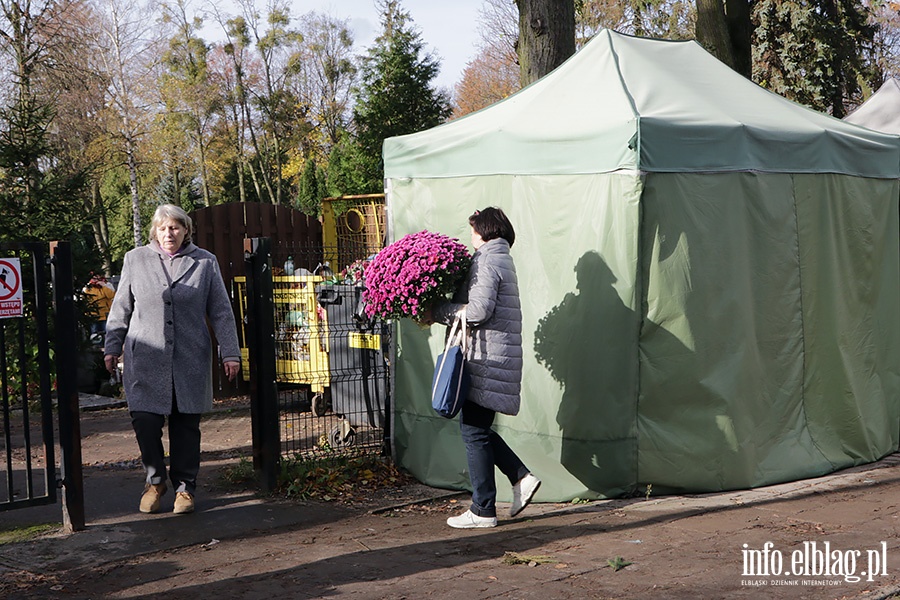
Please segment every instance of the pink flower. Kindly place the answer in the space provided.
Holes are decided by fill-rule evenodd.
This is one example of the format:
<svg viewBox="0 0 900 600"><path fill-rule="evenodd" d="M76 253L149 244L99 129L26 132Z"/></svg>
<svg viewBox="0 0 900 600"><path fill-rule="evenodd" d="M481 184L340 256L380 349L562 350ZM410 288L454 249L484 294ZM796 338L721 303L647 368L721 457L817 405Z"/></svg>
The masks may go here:
<svg viewBox="0 0 900 600"><path fill-rule="evenodd" d="M365 311L368 316L388 319L406 317L418 318L427 307L437 302L446 300L459 286L468 271L471 260L467 248L456 239L423 230L417 233L407 235L381 250L365 268Z"/></svg>

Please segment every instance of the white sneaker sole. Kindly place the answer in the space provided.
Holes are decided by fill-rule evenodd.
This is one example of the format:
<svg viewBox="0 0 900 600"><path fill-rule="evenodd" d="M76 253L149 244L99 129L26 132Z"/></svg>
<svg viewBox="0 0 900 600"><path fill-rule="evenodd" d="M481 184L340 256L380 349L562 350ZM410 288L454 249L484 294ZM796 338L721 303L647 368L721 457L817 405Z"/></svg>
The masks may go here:
<svg viewBox="0 0 900 600"><path fill-rule="evenodd" d="M456 523L449 519L447 521L448 526L457 529L470 529L489 528L496 527L497 521L474 522L468 521L464 523Z"/></svg>

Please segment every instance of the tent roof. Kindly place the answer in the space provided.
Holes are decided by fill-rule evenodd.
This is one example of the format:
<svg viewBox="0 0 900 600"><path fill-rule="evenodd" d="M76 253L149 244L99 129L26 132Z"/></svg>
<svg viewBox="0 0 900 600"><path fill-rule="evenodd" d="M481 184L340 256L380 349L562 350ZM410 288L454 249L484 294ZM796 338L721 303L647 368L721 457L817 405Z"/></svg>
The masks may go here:
<svg viewBox="0 0 900 600"><path fill-rule="evenodd" d="M845 117L845 121L869 128L876 131L900 135L900 81L892 76L881 86L879 90L853 112Z"/></svg>
<svg viewBox="0 0 900 600"><path fill-rule="evenodd" d="M692 41L666 41L632 37L605 29L556 70L506 99L480 111L423 132L386 139L384 146L386 178L466 176L500 174L564 174L599 173L627 169L656 172L757 171L803 173L827 172L887 178L900 177L900 144L895 137L873 132L796 104L761 88L730 69Z"/></svg>

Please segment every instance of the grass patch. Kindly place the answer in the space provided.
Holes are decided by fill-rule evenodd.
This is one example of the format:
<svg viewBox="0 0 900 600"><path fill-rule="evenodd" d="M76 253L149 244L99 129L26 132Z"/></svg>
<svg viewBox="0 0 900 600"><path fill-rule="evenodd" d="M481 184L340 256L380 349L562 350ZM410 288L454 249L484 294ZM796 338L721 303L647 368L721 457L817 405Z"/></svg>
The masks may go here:
<svg viewBox="0 0 900 600"><path fill-rule="evenodd" d="M46 524L41 524L26 526L8 530L0 531L0 545L28 541L39 537L48 533L54 533L60 530L62 525L54 523L48 523Z"/></svg>
<svg viewBox="0 0 900 600"><path fill-rule="evenodd" d="M414 480L399 469L385 457L367 455L369 456L332 457L309 459L298 458L283 460L278 480L278 492L289 498L304 500L309 499L349 502L363 500L373 492L388 488L395 488L409 483Z"/></svg>
<svg viewBox="0 0 900 600"><path fill-rule="evenodd" d="M243 457L235 464L227 465L223 470L221 476L222 481L229 486L238 487L246 487L255 486L257 482L255 473L252 461Z"/></svg>

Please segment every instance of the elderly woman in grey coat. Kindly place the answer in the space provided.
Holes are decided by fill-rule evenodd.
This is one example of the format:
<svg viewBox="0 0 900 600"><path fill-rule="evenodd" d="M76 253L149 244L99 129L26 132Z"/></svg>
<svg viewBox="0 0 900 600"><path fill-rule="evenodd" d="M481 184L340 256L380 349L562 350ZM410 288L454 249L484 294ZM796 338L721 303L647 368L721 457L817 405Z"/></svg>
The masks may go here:
<svg viewBox="0 0 900 600"><path fill-rule="evenodd" d="M170 449L170 467L167 475L175 489L174 513L181 514L193 512L196 483L200 462L200 415L212 408L212 346L207 321L211 324L218 342L226 376L233 380L240 368L240 352L232 309L215 256L191 243L192 220L180 207L166 204L158 207L152 219L149 244L126 252L120 284L108 317L105 356L106 368L113 373L122 354L124 364L123 381L126 398L146 474L146 483L139 507L141 512L154 513L160 509L161 498L167 490L167 476L162 439L163 426L168 418Z"/></svg>
<svg viewBox="0 0 900 600"><path fill-rule="evenodd" d="M472 243L475 252L466 284L451 302L433 307L431 319L449 325L464 310L470 333L467 356L467 367L470 378L468 394L461 411L460 428L466 449L470 480L473 490L471 507L464 514L447 519L448 525L455 528L496 527L496 488L494 470L495 464L513 485L513 499L509 517L515 517L531 500L541 483L492 427L497 412L513 416L519 413L522 369L522 319L516 272L510 251L515 239L514 228L502 210L491 207L474 213L469 219Z"/></svg>

